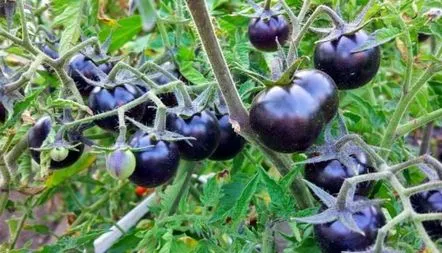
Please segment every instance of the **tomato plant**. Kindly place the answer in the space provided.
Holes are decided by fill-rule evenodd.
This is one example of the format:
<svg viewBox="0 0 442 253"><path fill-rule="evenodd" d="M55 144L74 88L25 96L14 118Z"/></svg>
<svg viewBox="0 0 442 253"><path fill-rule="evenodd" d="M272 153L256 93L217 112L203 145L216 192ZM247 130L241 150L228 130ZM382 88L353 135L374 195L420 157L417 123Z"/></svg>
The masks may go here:
<svg viewBox="0 0 442 253"><path fill-rule="evenodd" d="M0 198L0 252L341 252L440 252L442 169L442 4L435 0L393 1L371 0L343 1L317 0L129 0L110 1L88 0L0 0Z"/></svg>

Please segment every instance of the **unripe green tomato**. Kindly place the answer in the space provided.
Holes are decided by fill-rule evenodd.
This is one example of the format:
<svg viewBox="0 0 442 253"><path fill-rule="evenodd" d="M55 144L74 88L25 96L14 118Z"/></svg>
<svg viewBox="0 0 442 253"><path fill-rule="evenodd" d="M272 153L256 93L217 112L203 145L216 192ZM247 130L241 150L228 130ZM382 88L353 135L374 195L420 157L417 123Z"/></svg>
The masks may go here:
<svg viewBox="0 0 442 253"><path fill-rule="evenodd" d="M53 148L50 152L50 155L51 159L57 162L60 162L66 159L69 153L69 150L63 147L55 147L57 148Z"/></svg>
<svg viewBox="0 0 442 253"><path fill-rule="evenodd" d="M117 179L125 179L132 175L135 169L136 163L136 158L131 150L125 150L117 149L108 155L106 159L106 168L111 176Z"/></svg>

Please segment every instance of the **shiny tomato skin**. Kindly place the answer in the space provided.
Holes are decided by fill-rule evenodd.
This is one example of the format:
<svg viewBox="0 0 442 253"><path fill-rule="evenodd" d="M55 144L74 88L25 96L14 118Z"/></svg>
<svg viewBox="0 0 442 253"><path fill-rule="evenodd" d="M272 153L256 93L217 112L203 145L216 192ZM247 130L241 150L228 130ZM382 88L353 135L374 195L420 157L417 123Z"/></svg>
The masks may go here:
<svg viewBox="0 0 442 253"><path fill-rule="evenodd" d="M100 87L95 87L93 91L90 93L89 100L89 106L94 113L97 114L113 110L134 100L142 95L142 92L139 87L127 84L124 84L108 89ZM97 120L95 122L98 126L106 130L113 131L118 131L118 116L114 115L103 119ZM139 120L143 115L145 106L144 104L140 104L126 113L126 115L137 120Z"/></svg>
<svg viewBox="0 0 442 253"><path fill-rule="evenodd" d="M219 144L214 153L210 156L210 160L220 161L229 160L233 158L243 150L245 143L245 139L234 131L233 127L229 120L230 116L227 114L224 115L217 115L218 123L220 127L220 139Z"/></svg>
<svg viewBox="0 0 442 253"><path fill-rule="evenodd" d="M312 183L333 195L337 195L346 178L354 177L354 172L342 164L339 160L334 159L327 161L307 164L305 168L305 178ZM352 156L357 165L357 169L360 175L369 173L375 171L369 164L368 158L365 153L360 152ZM369 191L371 186L371 182L365 182L357 185L357 189L356 193L359 195L366 195Z"/></svg>
<svg viewBox="0 0 442 253"><path fill-rule="evenodd" d="M28 148L40 148L45 140L48 136L52 127L52 123L50 117L43 117L37 121L35 125L29 130L28 135ZM60 161L51 160L50 167L52 169L60 169L68 167L74 164L81 156L83 152L84 148L84 144L82 143L76 146L76 150L70 150L67 156L64 160ZM40 163L40 151L30 149L31 157L38 163Z"/></svg>
<svg viewBox="0 0 442 253"><path fill-rule="evenodd" d="M69 64L68 72L70 76L74 81L78 89L83 96L88 96L93 89L95 89L93 85L89 84L85 78L94 81L99 81L100 79L99 72L100 70L104 72L104 74L108 74L113 68L113 64L109 63L104 63L100 65L95 64L91 59L82 54L78 54L72 58ZM81 77L80 73L83 75Z"/></svg>
<svg viewBox="0 0 442 253"><path fill-rule="evenodd" d="M338 88L342 90L355 89L360 87L372 80L378 71L380 64L381 55L379 46L359 52L352 52L352 51L365 43L370 38L365 32L361 30L352 35L343 35L338 39L317 44L314 54L314 60L315 68L323 71L333 78Z"/></svg>
<svg viewBox="0 0 442 253"><path fill-rule="evenodd" d="M187 140L192 145L190 145L185 141L181 141L177 142L181 156L184 160L197 161L203 160L210 157L215 151L219 144L220 138L220 130L218 121L211 111L206 110L195 114L189 118L185 119L174 114L169 114L167 118L167 129L187 137L194 137L196 140Z"/></svg>
<svg viewBox="0 0 442 253"><path fill-rule="evenodd" d="M334 221L326 224L314 225L315 236L318 241L323 253L335 253L345 251L363 251L373 245L376 239L378 231L385 223L385 219L380 208L374 206L370 206L359 212L353 214L353 217L358 227L366 234L364 235L349 230L341 221Z"/></svg>
<svg viewBox="0 0 442 253"><path fill-rule="evenodd" d="M249 39L253 46L258 49L262 51L269 52L273 52L278 50L278 44L276 40L278 39L280 45L283 46L288 39L290 32L289 25L284 16L280 15L276 15L278 16L273 16L268 19L260 17L252 19L249 25L248 29Z"/></svg>
<svg viewBox="0 0 442 253"><path fill-rule="evenodd" d="M304 151L313 144L328 121L333 118L337 111L338 107L338 97L336 87L333 81L329 76L322 72L317 70L306 70L295 73L295 79L291 85L283 86L276 86L268 88L256 96L252 104L250 112L250 123L252 128L258 135L261 142L269 148L277 152L290 153Z"/></svg>
<svg viewBox="0 0 442 253"><path fill-rule="evenodd" d="M437 189L439 190L434 190L420 193L412 195L410 199L414 209L418 213L431 213L442 212L442 189ZM432 238L433 240L437 240L442 238L442 220L434 220L432 221L424 221L423 224L427 232Z"/></svg>
<svg viewBox="0 0 442 253"><path fill-rule="evenodd" d="M129 177L130 181L139 186L149 188L156 187L165 183L171 179L175 174L179 165L180 157L178 147L175 142L157 141L150 136L142 132L138 131L132 138L129 144L134 148L141 148L146 147L142 150L134 152L136 159L136 165L135 170L131 176Z"/></svg>

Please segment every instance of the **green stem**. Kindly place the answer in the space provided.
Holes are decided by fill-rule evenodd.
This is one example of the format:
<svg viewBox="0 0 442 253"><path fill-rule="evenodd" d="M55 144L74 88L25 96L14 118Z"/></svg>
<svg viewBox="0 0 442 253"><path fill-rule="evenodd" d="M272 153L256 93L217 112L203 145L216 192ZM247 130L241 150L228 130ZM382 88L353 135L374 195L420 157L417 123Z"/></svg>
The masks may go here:
<svg viewBox="0 0 442 253"><path fill-rule="evenodd" d="M25 222L28 217L28 210L26 210L24 214L22 216L20 220L17 228L15 232L12 236L11 238L11 242L9 248L10 250L14 249L18 239L24 226Z"/></svg>
<svg viewBox="0 0 442 253"><path fill-rule="evenodd" d="M265 0L264 9L265 10L267 11L270 10L272 2L272 0Z"/></svg>
<svg viewBox="0 0 442 253"><path fill-rule="evenodd" d="M408 133L427 124L442 118L442 108L427 114L426 114L409 122L398 127L396 133L396 137L403 136Z"/></svg>
<svg viewBox="0 0 442 253"><path fill-rule="evenodd" d="M185 176L185 179L182 184L180 188L180 190L175 197L172 205L168 211L168 216L174 215L176 211L183 196L188 192L190 183L191 182L192 174L195 169L195 167L198 165L194 162L184 161L181 162L185 163L180 166L180 168L181 172L178 172L177 178L179 176ZM179 182L179 178L177 181Z"/></svg>
<svg viewBox="0 0 442 253"><path fill-rule="evenodd" d="M273 253L274 251L274 234L272 224L271 220L270 222L269 220L265 226L265 229L262 238L262 253Z"/></svg>

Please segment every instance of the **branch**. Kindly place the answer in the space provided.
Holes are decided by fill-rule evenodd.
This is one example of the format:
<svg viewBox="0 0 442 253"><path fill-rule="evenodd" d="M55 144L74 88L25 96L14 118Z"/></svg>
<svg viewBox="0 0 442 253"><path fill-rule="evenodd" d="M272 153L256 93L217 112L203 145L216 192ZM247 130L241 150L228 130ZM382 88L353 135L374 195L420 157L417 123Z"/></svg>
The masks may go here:
<svg viewBox="0 0 442 253"><path fill-rule="evenodd" d="M403 136L412 131L425 125L429 123L437 120L442 117L442 108L441 108L428 114L426 114L407 123L402 125L397 129L396 133L396 137L398 137Z"/></svg>

